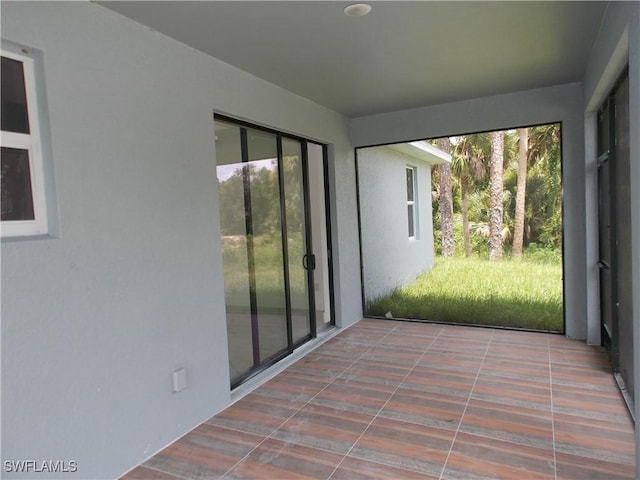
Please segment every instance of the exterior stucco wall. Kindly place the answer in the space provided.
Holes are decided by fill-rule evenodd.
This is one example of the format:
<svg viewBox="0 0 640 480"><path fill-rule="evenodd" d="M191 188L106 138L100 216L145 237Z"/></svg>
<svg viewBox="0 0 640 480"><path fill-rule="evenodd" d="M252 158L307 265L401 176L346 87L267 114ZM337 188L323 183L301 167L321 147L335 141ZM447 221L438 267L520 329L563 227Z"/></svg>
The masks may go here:
<svg viewBox="0 0 640 480"><path fill-rule="evenodd" d="M76 460L78 469L73 478L115 478L226 406L230 400L225 316L212 112L217 111L330 144L331 201L342 206L332 210L337 324L345 326L361 318L354 160L345 118L338 114L205 55L91 2L2 2L2 38L41 51L44 64L59 219L57 238L2 241L2 460ZM172 394L171 373L180 367L187 368L187 390Z"/></svg>
<svg viewBox="0 0 640 480"><path fill-rule="evenodd" d="M434 254L431 197L431 173L430 166L422 161L399 153L387 147L374 147L357 150L358 172L358 189L359 193L364 293L366 301L387 294L396 287L408 284L420 274L432 268L434 263ZM406 166L417 168L417 215L418 221L416 238L409 239L408 230Z"/></svg>

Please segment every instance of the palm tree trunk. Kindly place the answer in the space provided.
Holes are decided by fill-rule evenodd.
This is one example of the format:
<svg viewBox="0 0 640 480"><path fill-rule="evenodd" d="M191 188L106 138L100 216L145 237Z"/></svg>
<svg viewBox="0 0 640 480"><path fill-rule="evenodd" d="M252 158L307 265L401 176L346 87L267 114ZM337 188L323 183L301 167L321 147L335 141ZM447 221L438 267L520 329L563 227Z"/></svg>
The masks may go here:
<svg viewBox="0 0 640 480"><path fill-rule="evenodd" d="M445 257L453 257L455 248L453 226L453 205L452 184L451 169L450 164L445 163L438 165L440 182L440 206L441 220L442 242L442 255ZM449 138L442 138L437 141L438 148L446 153L451 153L451 146Z"/></svg>
<svg viewBox="0 0 640 480"><path fill-rule="evenodd" d="M489 260L500 260L503 255L502 233L503 215L503 169L504 131L498 131L496 132L491 132L491 151L490 174L490 198L489 221Z"/></svg>
<svg viewBox="0 0 640 480"><path fill-rule="evenodd" d="M518 129L519 137L518 164L517 186L515 212L514 227L513 252L513 258L522 258L524 238L524 228L525 206L527 175L528 147L528 128Z"/></svg>
<svg viewBox="0 0 640 480"><path fill-rule="evenodd" d="M465 255L467 258L471 257L472 253L471 247L469 225L468 210L468 192L469 176L467 173L463 173L461 180L462 211L463 232L464 238Z"/></svg>

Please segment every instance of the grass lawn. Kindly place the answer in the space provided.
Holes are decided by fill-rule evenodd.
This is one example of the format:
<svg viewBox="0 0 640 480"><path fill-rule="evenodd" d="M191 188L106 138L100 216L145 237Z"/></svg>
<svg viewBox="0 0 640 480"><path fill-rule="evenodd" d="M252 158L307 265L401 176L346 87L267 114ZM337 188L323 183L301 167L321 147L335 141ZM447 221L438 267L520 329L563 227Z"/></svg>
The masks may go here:
<svg viewBox="0 0 640 480"><path fill-rule="evenodd" d="M438 258L434 268L421 276L411 285L398 288L388 295L367 302L367 315L383 316L389 312L396 318L405 318L447 322L488 325L563 332L562 264L536 263L527 260L492 262L476 259L452 259Z"/></svg>
<svg viewBox="0 0 640 480"><path fill-rule="evenodd" d="M284 273L282 247L278 242L281 237L277 236L254 236L254 270L256 286L256 298L258 310L263 313L274 313L285 314L285 300ZM235 313L245 313L250 312L249 277L246 237L238 236L235 243L223 240L223 254L225 293L225 302L228 311ZM308 310L308 299L306 287L306 273L301 266L302 250L302 236L291 236L288 243L290 258L297 260L294 264L290 259L289 273L291 297L291 307L295 310Z"/></svg>

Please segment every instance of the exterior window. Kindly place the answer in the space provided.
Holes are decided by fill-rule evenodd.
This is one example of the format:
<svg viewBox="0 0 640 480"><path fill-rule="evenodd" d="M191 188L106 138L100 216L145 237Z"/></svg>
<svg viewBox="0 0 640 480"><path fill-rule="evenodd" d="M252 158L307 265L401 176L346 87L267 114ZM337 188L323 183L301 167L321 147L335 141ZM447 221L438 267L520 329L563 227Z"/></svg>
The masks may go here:
<svg viewBox="0 0 640 480"><path fill-rule="evenodd" d="M417 239L417 229L418 225L417 218L417 187L416 168L407 165L406 170L407 200L408 232L408 237L411 239Z"/></svg>
<svg viewBox="0 0 640 480"><path fill-rule="evenodd" d="M44 190L43 165L34 71L34 61L29 56L3 50L1 54L1 158L0 166L1 208L1 237L24 236L45 234L48 230Z"/></svg>

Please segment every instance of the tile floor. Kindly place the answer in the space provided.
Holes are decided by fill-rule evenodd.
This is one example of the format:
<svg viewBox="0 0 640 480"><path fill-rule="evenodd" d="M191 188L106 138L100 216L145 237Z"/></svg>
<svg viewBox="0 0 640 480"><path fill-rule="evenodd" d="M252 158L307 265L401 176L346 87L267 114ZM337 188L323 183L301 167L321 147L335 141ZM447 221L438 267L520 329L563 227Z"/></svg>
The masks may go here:
<svg viewBox="0 0 640 480"><path fill-rule="evenodd" d="M289 368L127 474L124 480L149 479L423 479L471 480L476 479L635 479L633 426L611 374L606 354L600 349L556 335L479 328L365 319L316 349Z"/></svg>

